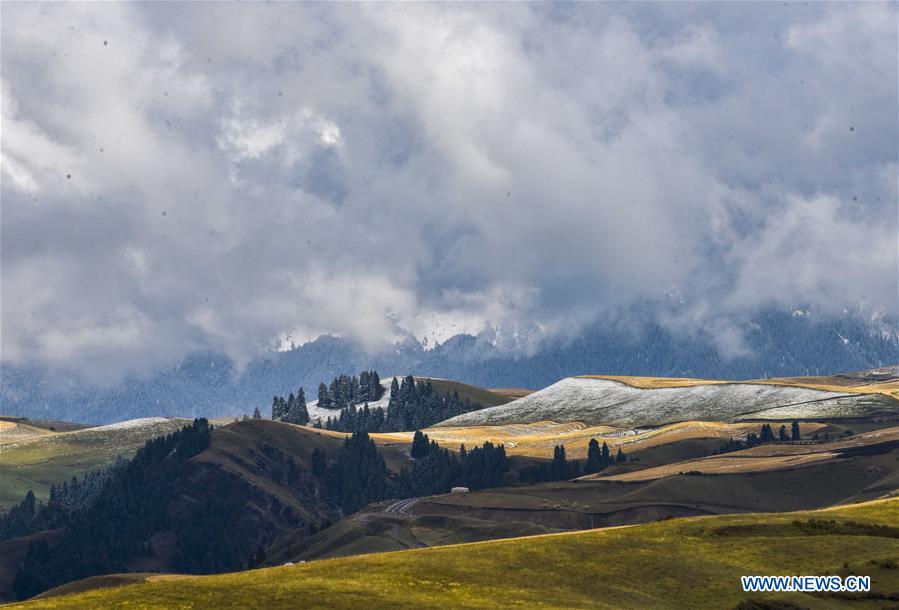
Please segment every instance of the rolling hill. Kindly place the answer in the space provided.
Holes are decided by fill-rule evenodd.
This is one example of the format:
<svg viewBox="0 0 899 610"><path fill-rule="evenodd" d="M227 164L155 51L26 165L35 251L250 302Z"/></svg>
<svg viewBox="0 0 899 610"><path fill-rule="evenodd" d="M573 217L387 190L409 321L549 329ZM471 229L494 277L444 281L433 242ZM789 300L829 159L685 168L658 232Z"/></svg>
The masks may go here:
<svg viewBox="0 0 899 610"><path fill-rule="evenodd" d="M349 608L470 608L519 606L533 608L734 608L746 601L781 603L763 608L854 607L867 600L864 596L789 594L749 594L741 591L739 576L749 574L861 574L871 576L873 590L866 598L876 607L899 597L899 572L895 568L899 550L899 500L893 499L818 511L781 514L756 514L668 520L644 525L529 537L330 560L208 577L130 575L123 581L137 580L137 584L123 584L114 578L76 583L15 608L173 607L188 604L193 608L292 607Z"/></svg>
<svg viewBox="0 0 899 610"><path fill-rule="evenodd" d="M185 420L156 417L128 421L97 427L87 427L61 422L36 422L6 419L0 422L0 506L10 506L19 503L30 488L39 500L49 497L50 486L110 465L120 456L126 458L131 456L149 439L178 430L189 422Z"/></svg>
<svg viewBox="0 0 899 610"><path fill-rule="evenodd" d="M750 420L790 420L845 419L899 416L899 399L884 391L857 391L854 387L840 392L795 385L786 380L779 382L723 382L691 379L658 381L654 378L639 381L629 377L626 381L597 377L569 377L535 393L500 406L460 415L442 422L438 426L457 427L533 423L542 421L567 422L582 422L588 425L604 425L630 429L642 427L657 426L691 420L730 422Z"/></svg>
<svg viewBox="0 0 899 610"><path fill-rule="evenodd" d="M211 433L208 447L184 461L172 461L175 451L157 464L148 466L145 477L155 485L153 490L136 489L126 498L121 498L130 508L121 514L123 531L131 527L132 520L156 524L149 532L146 546L127 556L125 567L130 571L166 571L192 560L185 554L207 535L213 548L206 551L218 559L211 570L239 569L257 563L267 547L289 531L301 537L337 521L343 516L338 506L328 498L327 482L313 472L312 455L318 449L328 459L333 459L343 444L342 440L313 429L267 420L251 420L232 423L218 428ZM0 599L14 598L10 588L22 557L23 545L21 538L0 542L0 572L4 572ZM382 447L379 452L390 467L399 468L409 463L407 448ZM116 502L104 493L98 497L98 502ZM159 505L153 496L164 498Z"/></svg>
<svg viewBox="0 0 899 610"><path fill-rule="evenodd" d="M577 480L488 489L461 495L439 495L419 499L398 513L387 505L373 505L310 538L295 540L288 534L269 558L273 562L295 561L507 537L543 530L548 532L634 524L672 517L717 514L794 511L883 498L899 494L899 449L889 444L895 430L876 442L840 440L818 448L824 459L772 468L762 459L734 469L721 469L705 474L679 466L652 476L639 476L657 469L628 463L634 470L611 467L608 475L585 477ZM647 449L647 453L662 451L658 459L664 462L673 454L668 446Z"/></svg>
<svg viewBox="0 0 899 610"><path fill-rule="evenodd" d="M748 472L755 473L772 470L796 469L808 465L846 459L855 455L877 455L899 450L899 426L860 434L833 442L818 444L782 444L762 445L743 450L618 474L609 475L595 474L582 478L587 479L605 478L609 480L630 481L649 480L682 473L715 475L725 473Z"/></svg>

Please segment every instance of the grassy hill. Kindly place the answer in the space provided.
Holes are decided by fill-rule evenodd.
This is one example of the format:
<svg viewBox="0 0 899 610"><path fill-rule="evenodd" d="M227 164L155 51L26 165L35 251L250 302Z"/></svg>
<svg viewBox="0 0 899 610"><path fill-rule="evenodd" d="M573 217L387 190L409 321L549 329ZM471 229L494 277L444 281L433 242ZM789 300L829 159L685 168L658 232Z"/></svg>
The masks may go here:
<svg viewBox="0 0 899 610"><path fill-rule="evenodd" d="M186 420L162 418L146 418L97 427L82 427L61 422L40 422L5 419L0 434L0 449L2 456L0 463L0 506L10 506L21 502L29 488L33 491L38 499L47 499L50 486L112 464L118 456L129 457L149 439L175 431L190 422Z"/></svg>
<svg viewBox="0 0 899 610"><path fill-rule="evenodd" d="M735 472L728 470L712 475L682 474L681 467L661 478L622 480L629 473L640 474L617 465L607 470L624 475L488 489L464 495L440 495L423 498L400 514L387 510L391 502L374 504L311 537L287 534L268 550L267 566L286 562L404 549L614 525L626 525L673 517L746 512L779 512L814 509L840 504L876 499L899 491L899 449L882 444L867 455L844 453L840 458L787 469ZM677 444L655 448L643 454L662 451L661 461L671 457Z"/></svg>
<svg viewBox="0 0 899 610"><path fill-rule="evenodd" d="M789 379L778 382L725 382L693 379L621 378L583 376L566 378L546 388L507 404L456 416L437 425L453 427L534 423L542 421L565 422L582 422L590 426L603 425L625 428L651 427L692 420L727 422L769 420L818 420L884 417L895 419L899 410L899 401L887 385L880 384L877 389L862 391L857 387L828 385L831 389L813 388L807 380L790 384Z"/></svg>
<svg viewBox="0 0 899 610"><path fill-rule="evenodd" d="M695 474L699 473L712 475L725 473L748 472L756 473L771 470L794 469L817 463L842 460L854 455L872 455L889 453L899 449L899 426L856 435L831 442L818 444L768 444L734 452L667 464L620 474L614 473L610 476L604 473L590 475L584 478L604 478L627 481L648 480L685 472Z"/></svg>
<svg viewBox="0 0 899 610"><path fill-rule="evenodd" d="M178 550L190 545L190 536L206 534L207 515L217 515L222 528L215 537L235 549L231 569L255 565L257 554L289 532L293 532L300 538L341 518L341 513L327 498L324 481L312 474L312 453L318 448L333 460L344 441L312 429L265 420L246 420L219 427L212 432L209 446L174 469L166 470L165 488L169 491L164 504L158 508L167 515L152 533L147 549L140 555L129 559L125 569L136 572L170 571L176 563ZM27 546L21 538L0 542L0 599L12 599L11 585ZM379 450L387 462L397 468L408 465L407 448L384 447ZM154 518L159 514L155 512L147 517Z"/></svg>
<svg viewBox="0 0 899 610"><path fill-rule="evenodd" d="M207 577L146 576L142 583L47 597L14 607L33 608L159 607L228 608L258 607L275 608L313 607L324 608L471 608L520 606L530 608L733 608L748 600L790 603L778 607L857 608L863 600L830 595L742 593L739 577L748 574L859 574L872 576L871 602L875 608L899 595L899 499L814 512L723 516L671 520L637 526L548 535L339 559ZM98 583L81 583L86 588Z"/></svg>

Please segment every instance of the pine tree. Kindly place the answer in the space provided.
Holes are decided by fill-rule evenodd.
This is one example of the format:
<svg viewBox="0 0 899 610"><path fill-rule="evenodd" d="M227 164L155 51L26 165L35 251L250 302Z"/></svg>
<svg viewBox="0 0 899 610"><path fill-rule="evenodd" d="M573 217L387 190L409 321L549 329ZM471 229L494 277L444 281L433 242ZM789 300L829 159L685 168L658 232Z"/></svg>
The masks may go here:
<svg viewBox="0 0 899 610"><path fill-rule="evenodd" d="M798 421L793 421L791 425L791 441L801 441L801 436L800 429Z"/></svg>
<svg viewBox="0 0 899 610"><path fill-rule="evenodd" d="M379 376L377 371L370 371L369 380L369 392L370 400L375 401L380 400L382 392L381 384Z"/></svg>
<svg viewBox="0 0 899 610"><path fill-rule="evenodd" d="M318 393L318 407L327 409L332 408L331 396L329 392L328 388L323 382L319 384Z"/></svg>
<svg viewBox="0 0 899 610"><path fill-rule="evenodd" d="M429 451L429 440L427 435L423 434L420 430L416 430L415 435L414 433L410 454L412 458L417 459L425 457Z"/></svg>
<svg viewBox="0 0 899 610"><path fill-rule="evenodd" d="M780 441L783 442L789 440L786 430L786 429L785 425L782 425L779 430L779 432L778 436Z"/></svg>
<svg viewBox="0 0 899 610"><path fill-rule="evenodd" d="M261 419L261 415L260 411L258 407L256 407L254 408L253 419Z"/></svg>
<svg viewBox="0 0 899 610"><path fill-rule="evenodd" d="M280 408L280 404L278 398L278 396L274 396L272 403L272 414L271 416L273 420L280 420L283 415Z"/></svg>
<svg viewBox="0 0 899 610"><path fill-rule="evenodd" d="M559 445L554 448L554 455L551 468L553 480L564 480L569 478L569 467L567 462L565 449L563 445Z"/></svg>
<svg viewBox="0 0 899 610"><path fill-rule="evenodd" d="M291 394L288 403L289 407L288 411L282 420L288 423L303 425L307 424L310 419L307 407L305 401L305 394L301 387L296 397Z"/></svg>
<svg viewBox="0 0 899 610"><path fill-rule="evenodd" d="M603 466L601 452L599 444L597 440L594 438L588 442L588 453L587 462L585 468L585 472L588 474L596 473L602 470Z"/></svg>
<svg viewBox="0 0 899 610"><path fill-rule="evenodd" d="M324 452L319 448L314 448L311 458L312 467L312 471L314 475L321 477L325 476L327 472L327 464Z"/></svg>
<svg viewBox="0 0 899 610"><path fill-rule="evenodd" d="M603 442L601 450L601 455L602 463L604 467L611 463L610 452L609 448L606 442Z"/></svg>
<svg viewBox="0 0 899 610"><path fill-rule="evenodd" d="M620 447L619 446L618 451L616 457L616 462L618 463L622 463L627 461L626 455L624 453Z"/></svg>
<svg viewBox="0 0 899 610"><path fill-rule="evenodd" d="M367 371L362 371L359 377L359 400L363 402L376 399L370 396L370 373Z"/></svg>

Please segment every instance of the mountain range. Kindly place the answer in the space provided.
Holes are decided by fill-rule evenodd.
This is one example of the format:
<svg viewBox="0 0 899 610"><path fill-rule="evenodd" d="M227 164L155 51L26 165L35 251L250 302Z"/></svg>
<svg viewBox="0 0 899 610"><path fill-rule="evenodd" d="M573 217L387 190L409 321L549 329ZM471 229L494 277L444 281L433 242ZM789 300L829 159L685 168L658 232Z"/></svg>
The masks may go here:
<svg viewBox="0 0 899 610"><path fill-rule="evenodd" d="M350 338L325 336L289 350L267 352L239 370L233 359L214 351L193 353L174 366L147 374L132 375L107 388L90 384L77 374L29 364L3 364L0 388L3 414L100 423L150 416L194 417L251 413L255 406L267 409L273 394L285 394L302 386L311 394L321 381L370 366L388 374L403 373L454 379L479 386L541 388L570 375L599 374L702 377L741 380L780 376L817 375L875 368L899 362L899 324L896 319L849 310L839 315L816 315L807 311L769 308L728 323L743 336L738 349L723 350L720 332L711 328L685 331L659 321L657 309L634 308L601 318L569 337L559 336L509 341L498 339L496 331L457 335L431 348L412 337L374 354Z"/></svg>

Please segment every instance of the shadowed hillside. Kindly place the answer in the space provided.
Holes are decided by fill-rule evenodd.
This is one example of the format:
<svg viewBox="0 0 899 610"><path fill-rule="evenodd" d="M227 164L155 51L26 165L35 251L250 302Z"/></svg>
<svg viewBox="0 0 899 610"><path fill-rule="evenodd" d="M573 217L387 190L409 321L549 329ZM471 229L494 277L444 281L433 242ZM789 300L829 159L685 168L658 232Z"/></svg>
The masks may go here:
<svg viewBox="0 0 899 610"><path fill-rule="evenodd" d="M252 606L271 608L315 607L332 608L469 608L522 606L532 608L613 608L630 607L733 608L745 599L771 600L772 596L742 593L739 577L746 574L870 574L873 590L869 597L875 605L899 594L899 575L894 566L899 550L899 513L897 499L816 512L728 516L667 521L638 526L516 539L356 557L203 578L148 576L142 584L104 588L37 600L20 607L73 609L138 604L144 607L170 607L189 602L194 608L226 608ZM851 607L854 600L832 595L815 598L803 593L775 596L798 607L819 607L819 599L831 607Z"/></svg>

